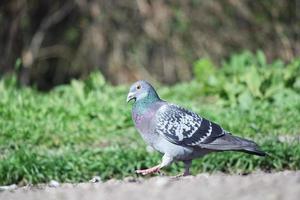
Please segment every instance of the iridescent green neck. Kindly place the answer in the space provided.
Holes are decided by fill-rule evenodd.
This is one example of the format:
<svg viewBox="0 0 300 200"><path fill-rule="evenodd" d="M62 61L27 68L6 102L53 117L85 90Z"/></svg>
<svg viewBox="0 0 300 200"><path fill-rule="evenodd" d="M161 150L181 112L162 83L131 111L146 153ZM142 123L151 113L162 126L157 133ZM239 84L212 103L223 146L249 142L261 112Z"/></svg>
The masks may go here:
<svg viewBox="0 0 300 200"><path fill-rule="evenodd" d="M133 109L136 114L142 114L154 103L160 100L160 99L156 92L154 91L152 91L148 93L148 95L143 98L136 101L133 105Z"/></svg>

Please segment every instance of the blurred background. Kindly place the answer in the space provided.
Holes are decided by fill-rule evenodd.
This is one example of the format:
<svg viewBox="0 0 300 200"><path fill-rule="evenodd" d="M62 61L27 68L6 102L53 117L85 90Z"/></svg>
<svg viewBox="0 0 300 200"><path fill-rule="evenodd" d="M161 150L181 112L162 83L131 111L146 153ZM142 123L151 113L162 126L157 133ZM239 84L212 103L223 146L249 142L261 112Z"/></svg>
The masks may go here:
<svg viewBox="0 0 300 200"><path fill-rule="evenodd" d="M133 125L130 111L132 106L125 101L130 83L138 79L146 79L153 84L162 98L192 110L204 117L216 122L236 135L256 141L271 156L264 159L240 153L230 152L209 155L194 162L192 169L193 175L202 172L249 173L259 169L266 172L289 170L300 170L300 39L300 2L295 0L266 0L262 1L244 0L188 0L182 1L140 0L0 0L0 185L13 184L23 185L49 182L53 180L61 182L86 182L94 176L100 176L102 180L135 176L135 170L151 167L160 162L161 156L153 151L149 152ZM182 162L166 168L167 174L179 174L183 168Z"/></svg>
<svg viewBox="0 0 300 200"><path fill-rule="evenodd" d="M280 59L284 62L288 62L300 54L300 44L299 35L300 24L298 11L299 5L296 0L268 0L264 1L242 0L188 0L184 1L142 0L116 0L112 1L96 0L2 0L0 4L0 77L8 73L16 73L20 85L32 85L41 90L48 90L57 85L69 83L72 78L85 78L93 71L100 70L106 80L114 84L127 83L140 78L171 84L181 81L191 80L193 76L192 66L197 59L209 57L216 65L233 53L237 53L245 49L252 51L261 50L265 53L267 60Z"/></svg>

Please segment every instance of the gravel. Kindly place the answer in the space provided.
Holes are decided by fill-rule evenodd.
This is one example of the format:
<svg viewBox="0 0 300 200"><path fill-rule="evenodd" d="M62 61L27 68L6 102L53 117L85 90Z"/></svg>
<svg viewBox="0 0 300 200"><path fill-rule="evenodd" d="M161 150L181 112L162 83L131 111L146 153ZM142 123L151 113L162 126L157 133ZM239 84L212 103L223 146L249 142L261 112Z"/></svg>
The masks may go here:
<svg viewBox="0 0 300 200"><path fill-rule="evenodd" d="M68 183L62 183L55 187L51 187L47 184L27 187L21 187L11 190L7 190L0 192L0 199L11 200L9 199L19 200L63 200L70 199L74 200L107 199L112 199L116 200L121 199L139 200L141 199L146 200L150 199L195 200L203 199L208 200L214 199L231 200L237 199L242 200L282 200L280 199L296 200L300 200L300 171L282 171L284 172L268 173L258 172L244 176L240 175L216 174L200 174L196 176L191 176L179 178L174 178L165 176L161 177L160 176L149 178L138 178L130 177L126 178L122 181L113 179L105 182L85 183L72 184Z"/></svg>

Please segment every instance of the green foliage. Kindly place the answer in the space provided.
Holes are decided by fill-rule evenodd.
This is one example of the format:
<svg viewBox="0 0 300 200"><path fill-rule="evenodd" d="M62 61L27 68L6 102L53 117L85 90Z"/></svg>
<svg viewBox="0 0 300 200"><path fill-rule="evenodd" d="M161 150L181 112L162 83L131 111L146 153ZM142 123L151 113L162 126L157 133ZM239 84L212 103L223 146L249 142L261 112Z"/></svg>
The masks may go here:
<svg viewBox="0 0 300 200"><path fill-rule="evenodd" d="M209 91L212 91L224 100L224 102L232 106L239 103L244 109L250 109L251 103L255 100L265 100L268 102L276 101L278 103L282 103L285 98L295 99L299 91L300 75L300 59L297 59L286 65L280 61L276 61L272 64L268 64L264 55L260 50L255 54L248 52L232 56L226 63L225 61L218 72L214 72L215 67L212 65L210 60L206 59L201 59L195 63L194 68L196 79L200 83L204 85L203 88L209 88Z"/></svg>
<svg viewBox="0 0 300 200"><path fill-rule="evenodd" d="M102 75L94 72L86 81L73 80L70 85L65 85L57 87L48 93L41 93L29 88L17 88L15 77L6 77L0 81L0 184L6 184L17 183L21 184L46 182L52 179L67 182L88 181L93 175L98 175L105 179L133 176L135 169L150 167L157 164L161 157L158 153L150 153L146 151L145 144L133 127L130 111L131 105L125 102L129 86L112 86L106 83ZM295 60L285 65L279 61L268 64L262 53L252 54L247 52L242 54L232 56L218 71L209 59L197 61L195 67L196 80L188 83L183 83L170 87L159 87L158 91L162 98L189 108L195 111L203 116L219 123L226 129L239 136L253 139L261 145L263 150L267 151L271 156L263 158L236 152L215 153L195 161L192 168L193 173L220 171L231 173L236 172L247 173L257 169L268 171L288 169L300 170L300 154L299 136L300 107L299 80L300 60ZM175 174L182 170L182 164L174 164L164 170L171 174Z"/></svg>
<svg viewBox="0 0 300 200"><path fill-rule="evenodd" d="M203 58L195 62L194 67L194 71L196 79L196 80L201 81L208 82L206 83L210 84L213 82L215 82L214 75L216 70L214 65L211 60L207 58Z"/></svg>

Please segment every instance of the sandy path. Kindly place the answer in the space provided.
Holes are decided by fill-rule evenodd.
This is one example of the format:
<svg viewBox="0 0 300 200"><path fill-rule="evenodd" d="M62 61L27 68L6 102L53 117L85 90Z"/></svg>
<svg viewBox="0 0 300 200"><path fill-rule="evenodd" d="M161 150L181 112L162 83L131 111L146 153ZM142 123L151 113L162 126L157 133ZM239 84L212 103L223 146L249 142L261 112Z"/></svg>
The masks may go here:
<svg viewBox="0 0 300 200"><path fill-rule="evenodd" d="M278 200L282 199L293 200L300 200L300 171L294 172L286 171L271 174L261 173L255 173L248 176L216 174L200 174L196 176L186 177L177 179L168 177L155 177L147 179L133 179L128 178L123 181L111 180L104 183L91 183L69 184L63 184L56 188L45 186L29 188L21 188L11 191L4 191L0 192L0 200L18 199L23 200L60 200L64 199L81 200L101 199L114 200L122 199L135 200L161 199L184 200L197 200L201 199L206 200L214 199L231 200L235 199L244 200L264 200L271 199Z"/></svg>

